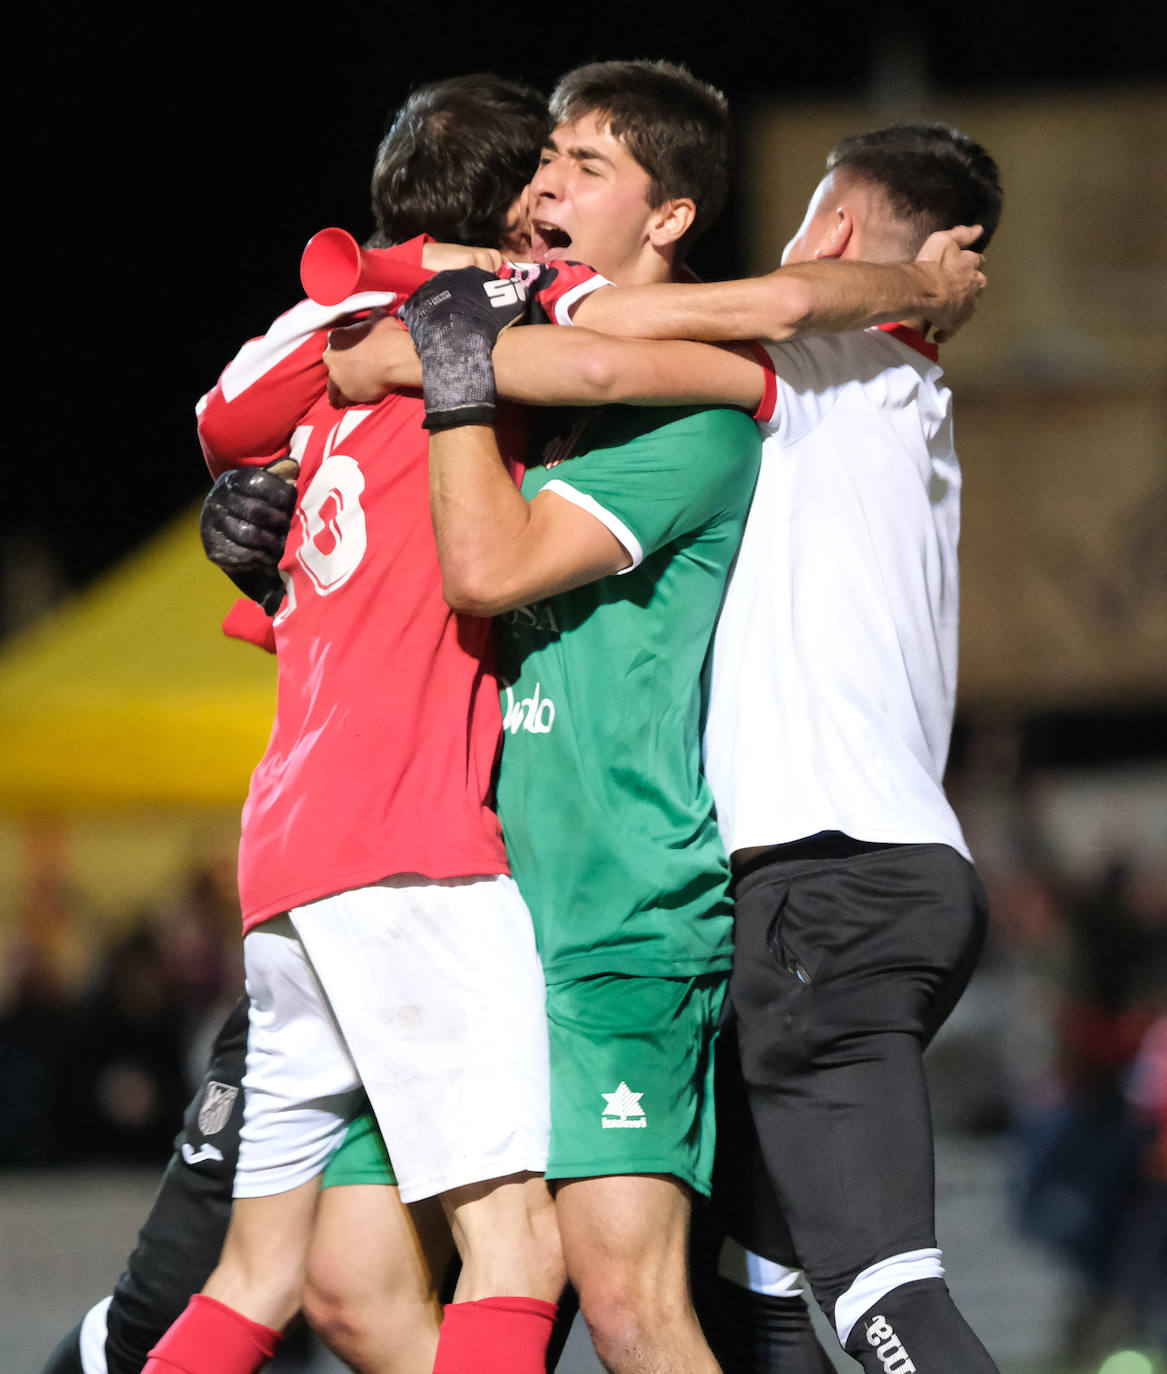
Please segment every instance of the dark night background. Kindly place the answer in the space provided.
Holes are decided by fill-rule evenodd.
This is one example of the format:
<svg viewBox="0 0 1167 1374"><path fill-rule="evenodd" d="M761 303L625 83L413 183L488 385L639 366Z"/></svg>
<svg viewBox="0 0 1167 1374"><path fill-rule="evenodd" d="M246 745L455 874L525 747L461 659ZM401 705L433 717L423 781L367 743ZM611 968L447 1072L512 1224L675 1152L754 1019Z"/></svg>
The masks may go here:
<svg viewBox="0 0 1167 1374"><path fill-rule="evenodd" d="M37 38L55 95L28 109L18 142L32 188L21 209L16 294L29 293L19 347L38 417L17 468L18 490L5 525L39 529L58 552L71 585L80 585L146 536L202 490L204 476L193 435L192 406L238 346L296 299L298 254L310 234L329 223L369 232L367 174L387 116L415 83L459 72L490 68L548 89L562 69L595 58L668 56L724 88L739 112L760 98L847 95L864 90L880 48L900 33L920 42L928 76L940 91L1094 84L1164 75L1163 46L1146 33L1147 6L1120 0L1091 12L1090 22L1070 21L1064 8L1017 4L961 15L951 10L846 7L749 20L681 36L642 16L597 25L534 16L518 24L392 18L382 6L331 6L312 24L275 10L258 19L249 6L213 6L111 33L108 18L46 21ZM740 267L731 214L702 256L708 275L730 275Z"/></svg>
<svg viewBox="0 0 1167 1374"><path fill-rule="evenodd" d="M70 9L33 4L4 21L12 75L8 137L9 485L0 524L0 644L52 598L84 588L200 498L209 485L195 436L193 405L241 345L299 298L298 263L306 239L327 224L369 233L368 174L387 119L415 84L458 73L493 70L550 90L560 72L596 58L671 58L725 89L741 124L758 102L850 100L896 85L897 71L931 86L930 107L983 92L1020 103L1039 90L1085 92L1101 111L1118 88L1167 82L1161 9L1140 0L1111 0L1074 17L1070 6L1020 1L963 7L876 2L868 5L708 6L682 22L678 6L464 13L445 7L333 4L302 18L290 6ZM983 848L974 843L994 904L994 942L938 1080L949 1125L970 1134L950 1146L941 1190L968 1225L954 1249L1018 1349L1041 1351L1094 1333L1083 1321L1126 1294L1110 1274L1089 1276L1090 1305L1077 1306L1081 1282L1050 1278L1051 1236L1016 1244L1004 1162L1018 1141L1001 1131L1005 1113L1078 1074L1114 1086L1097 1065L1166 983L1144 951L1167 930L1160 842L1128 870L1125 850L1089 846L1162 823L1161 782L1167 751L1167 677L1155 698L1068 709L958 715L951 759ZM237 821L228 815L221 860L213 817L155 806L90 816L82 799L75 815L13 818L8 869L21 879L2 899L0 1006L0 1056L32 1026L32 1042L67 1057L76 1023L87 1054L107 1046L85 1017L107 968L182 994L139 998L167 1026L176 1012L187 1022L238 975L238 914L230 873ZM113 1279L154 1186L151 1165L133 1190L116 1174L91 1172L83 1152L114 1154L87 1126L53 1137L52 1091L23 1116L0 1084L0 1330L24 1342L30 1369ZM1082 1187L1049 1192L1051 1230L1089 1206L1094 1176L1109 1186L1110 1156L1083 1133L1069 1162ZM696 270L714 279L747 270L733 206L694 256ZM1094 764L1114 816L1094 823L1093 789L1058 773ZM1110 765L1151 761L1146 788L1107 789ZM1159 1274L1137 1249L1117 1247L1125 1282ZM8 1166L48 1163L54 1152L83 1160L82 1172L27 1173ZM178 881L177 835L211 862ZM1087 815L1087 835L1062 855L1051 838ZM104 874L121 869L136 880L94 900ZM142 910L117 907L123 887L150 893ZM169 1045L130 1018L134 1043ZM177 888L164 899L150 890L155 870ZM1130 981L1100 1012L1088 998ZM172 1124L138 1156L164 1154ZM1153 1224L1158 1213L1135 1207L1126 1221ZM80 897L68 885L83 867L88 885ZM996 601L985 615L995 652ZM1073 1293L1075 1309L1050 1304ZM1166 174L1156 159L1146 182Z"/></svg>
<svg viewBox="0 0 1167 1374"><path fill-rule="evenodd" d="M438 12L393 16L382 6L332 6L309 23L285 11L222 6L111 28L109 18L34 17L19 51L41 75L36 95L25 100L15 156L25 163L10 294L18 314L17 358L27 403L20 407L25 432L8 464L17 481L2 527L10 567L29 536L49 548L66 589L79 589L198 496L207 482L194 436L192 406L240 344L298 298L297 262L304 242L323 225L341 224L362 237L370 230L367 177L386 119L414 84L458 72L493 69L549 90L559 72L584 60L668 56L724 88L739 116L765 98L851 97L867 89L890 51L908 45L936 93L1028 93L1037 87L1097 89L1167 76L1163 45L1147 33L1146 5L1117 0L1076 21L1061 7L1020 3L964 11L889 5L781 11L741 9L683 34L638 10L591 23L556 14L491 25ZM695 258L697 269L714 278L743 271L732 208Z"/></svg>

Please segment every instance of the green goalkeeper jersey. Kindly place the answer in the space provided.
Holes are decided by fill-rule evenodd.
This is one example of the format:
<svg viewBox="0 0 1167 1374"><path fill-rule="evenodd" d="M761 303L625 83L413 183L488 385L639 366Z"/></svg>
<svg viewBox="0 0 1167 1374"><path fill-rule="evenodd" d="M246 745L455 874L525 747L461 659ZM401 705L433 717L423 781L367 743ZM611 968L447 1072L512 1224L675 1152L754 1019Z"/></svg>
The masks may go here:
<svg viewBox="0 0 1167 1374"><path fill-rule="evenodd" d="M631 569L499 617L499 648L505 735L497 798L511 869L531 909L548 983L603 973L687 976L729 967L732 935L727 865L700 761L704 663L758 472L760 441L755 424L740 410L695 408L645 409L614 406L586 414L569 434L544 449L544 465L529 469L522 486L528 500L545 487L589 510L614 532L635 560Z"/></svg>

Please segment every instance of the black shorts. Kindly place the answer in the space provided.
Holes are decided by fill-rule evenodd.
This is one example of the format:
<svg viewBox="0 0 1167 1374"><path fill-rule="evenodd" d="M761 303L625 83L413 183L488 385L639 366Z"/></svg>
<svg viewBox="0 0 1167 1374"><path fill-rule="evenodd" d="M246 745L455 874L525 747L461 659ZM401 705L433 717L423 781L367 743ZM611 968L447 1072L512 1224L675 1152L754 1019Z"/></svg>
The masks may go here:
<svg viewBox="0 0 1167 1374"><path fill-rule="evenodd" d="M788 1265L796 1255L821 1300L833 1301L860 1271L883 1258L934 1245L932 1135L921 1053L963 992L984 943L988 907L980 880L967 860L945 845L862 846L838 837L843 844L825 857L778 857L742 874L735 891L735 961L731 984L743 1078L778 1209L767 1207L756 1194L737 1210L749 1220L738 1238L759 1253ZM734 1154L735 1141L722 1140L723 1159ZM749 1152L749 1132L742 1131L741 1148Z"/></svg>

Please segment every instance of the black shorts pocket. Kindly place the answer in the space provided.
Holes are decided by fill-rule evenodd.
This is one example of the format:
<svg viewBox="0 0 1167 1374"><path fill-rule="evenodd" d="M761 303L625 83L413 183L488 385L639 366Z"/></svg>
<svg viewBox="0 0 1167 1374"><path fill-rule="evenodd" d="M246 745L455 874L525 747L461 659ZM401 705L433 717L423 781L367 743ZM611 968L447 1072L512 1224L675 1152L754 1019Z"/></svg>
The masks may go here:
<svg viewBox="0 0 1167 1374"><path fill-rule="evenodd" d="M767 948L777 968L785 975L806 986L812 985L812 978L795 942L791 938L789 922L785 919L789 908L790 888L786 887L782 892L767 932Z"/></svg>

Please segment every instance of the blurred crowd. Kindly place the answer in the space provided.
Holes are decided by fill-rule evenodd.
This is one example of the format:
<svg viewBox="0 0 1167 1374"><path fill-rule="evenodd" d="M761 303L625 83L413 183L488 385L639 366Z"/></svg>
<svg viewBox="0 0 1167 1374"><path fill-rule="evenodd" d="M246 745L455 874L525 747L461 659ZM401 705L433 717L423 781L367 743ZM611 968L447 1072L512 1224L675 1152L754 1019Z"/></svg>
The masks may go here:
<svg viewBox="0 0 1167 1374"><path fill-rule="evenodd" d="M43 1168L50 1165L161 1162L167 1158L185 1106L202 1074L214 1034L243 988L241 927L233 871L208 866L193 869L167 902L130 914L107 943L93 945L93 927L60 875L42 874L26 898L26 905L6 940L0 982L0 1167Z"/></svg>
<svg viewBox="0 0 1167 1374"><path fill-rule="evenodd" d="M1167 1350L1167 796L1149 831L1163 830L1163 844L1140 842L1121 817L1103 834L1054 835L1048 822L1049 794L1061 785L1057 772L1027 766L1017 728L992 725L961 733L948 785L989 892L993 917L988 948L968 993L929 1054L937 1129L990 1139L1007 1148L1014 1162L1012 1212L1018 1231L1072 1265L1082 1292L1066 1346L1080 1352L1126 1344ZM243 985L239 913L230 866L195 868L166 903L130 915L109 943L87 954L92 926L73 905L65 881L42 878L10 929L0 982L0 1168L164 1161L212 1038Z"/></svg>
<svg viewBox="0 0 1167 1374"><path fill-rule="evenodd" d="M1053 825L1053 799L1075 786L1088 793L1091 778L1027 765L1019 730L996 726L972 732L947 783L990 897L990 940L974 983L934 1048L929 1071L939 1128L1003 1134L1013 1161L1012 1215L1020 1233L1055 1254L1076 1273L1079 1288L1064 1345L1081 1361L1124 1345L1167 1352L1167 784L1151 791L1151 815L1144 787L1135 806L1105 801L1123 790L1103 787L1094 825Z"/></svg>

